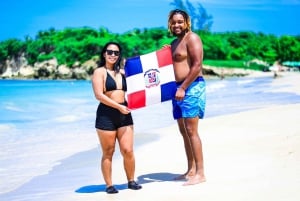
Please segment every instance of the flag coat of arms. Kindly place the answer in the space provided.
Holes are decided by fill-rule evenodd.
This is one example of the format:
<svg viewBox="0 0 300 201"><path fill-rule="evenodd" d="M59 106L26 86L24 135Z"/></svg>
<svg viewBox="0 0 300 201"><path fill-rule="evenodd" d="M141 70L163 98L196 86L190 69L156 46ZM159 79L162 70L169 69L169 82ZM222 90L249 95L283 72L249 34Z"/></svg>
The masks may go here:
<svg viewBox="0 0 300 201"><path fill-rule="evenodd" d="M176 85L172 62L171 49L168 47L150 53L135 57L129 58L126 60L125 67L125 71L127 86L127 94L128 108L135 109L158 103L172 99L175 94Z"/></svg>

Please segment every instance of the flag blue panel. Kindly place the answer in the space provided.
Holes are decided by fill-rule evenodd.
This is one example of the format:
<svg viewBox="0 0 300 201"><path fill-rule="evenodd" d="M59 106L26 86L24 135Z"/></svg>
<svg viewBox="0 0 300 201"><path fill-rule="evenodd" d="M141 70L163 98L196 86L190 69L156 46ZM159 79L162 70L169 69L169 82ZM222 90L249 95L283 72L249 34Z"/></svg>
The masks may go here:
<svg viewBox="0 0 300 201"><path fill-rule="evenodd" d="M133 57L128 59L125 64L124 69L125 67L125 73L126 77L128 77L136 74L143 73L143 69L139 55L138 57Z"/></svg>
<svg viewBox="0 0 300 201"><path fill-rule="evenodd" d="M177 87L175 81L171 82L169 82L161 85L161 102L166 101L171 99L175 96L176 88Z"/></svg>

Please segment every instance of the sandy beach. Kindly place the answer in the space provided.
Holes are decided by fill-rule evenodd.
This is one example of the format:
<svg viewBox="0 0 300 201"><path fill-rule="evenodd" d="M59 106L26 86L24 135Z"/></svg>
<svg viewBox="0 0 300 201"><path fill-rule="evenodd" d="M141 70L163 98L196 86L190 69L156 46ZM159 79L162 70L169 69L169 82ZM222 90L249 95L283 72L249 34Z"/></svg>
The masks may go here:
<svg viewBox="0 0 300 201"><path fill-rule="evenodd" d="M300 184L300 127L299 118L300 104L279 106L271 106L267 108L202 120L199 124L199 133L203 142L207 182L192 186L182 186L182 182L176 182L171 179L186 170L186 164L182 140L176 125L166 128L154 130L153 134L159 135L160 139L139 148L135 151L137 164L136 175L143 187L141 191L122 190L116 195L108 195L104 192L80 195L79 201L84 197L88 200L115 200L130 201L135 200L139 201L154 200L165 201L170 200L175 201L190 200L265 200L300 200L299 188ZM274 85L278 85L278 90L283 90L289 92L299 93L300 75L294 76L282 75L284 76L274 80ZM121 161L115 161L114 168L114 179L116 183L124 183L124 175ZM72 197L72 201L77 196Z"/></svg>
<svg viewBox="0 0 300 201"><path fill-rule="evenodd" d="M22 197L14 200L37 200L42 194L43 200L60 201L102 200L115 201L200 201L224 200L237 201L264 201L268 200L277 201L300 201L300 125L299 121L300 109L300 100L299 104L273 105L262 109L254 110L204 119L199 121L199 132L203 144L205 169L207 181L203 183L191 186L183 186L184 181L173 181L174 177L186 171L186 161L183 147L183 143L176 124L168 127L148 131L139 136L147 136L151 135L153 139L135 149L136 163L136 178L143 186L143 190L133 191L126 188L127 184L121 158L114 158L113 165L113 181L119 190L118 194L109 195L105 193L105 187L99 167L100 153L99 148L78 154L64 161L48 174L34 179L31 184L31 188L25 186L22 190ZM284 73L272 83L278 91L300 94L300 73ZM32 189L32 185L37 187ZM47 183L43 183L46 179Z"/></svg>
<svg viewBox="0 0 300 201"><path fill-rule="evenodd" d="M207 119L201 122L199 131L203 141L207 182L192 186L182 186L182 182L171 181L176 175L185 171L185 157L181 139L177 131L176 125L155 131L161 137L159 141L147 144L136 151L137 167L136 175L144 188L140 191L122 190L116 195L108 195L104 192L77 195L73 194L69 200L118 200L127 201L154 200L165 201L170 200L175 201L190 200L257 200L271 200L276 201L284 200L295 201L300 199L300 194L299 190L300 182L300 127L297 116L300 110L300 104L280 106L214 118ZM115 161L114 168L114 179L117 184L125 182L121 161Z"/></svg>
<svg viewBox="0 0 300 201"><path fill-rule="evenodd" d="M155 130L145 134L157 135L159 139L136 149L136 176L139 182L143 185L143 189L139 191L126 190L126 182L121 160L114 160L114 180L117 186L121 189L118 195L107 195L104 191L104 185L98 185L100 192L86 193L71 193L62 200L92 200L151 201L155 200L159 201L206 200L229 200L233 201L248 200L263 201L267 200L278 201L284 200L295 201L300 199L300 128L299 119L300 103L280 106L271 106L267 108L218 117L205 119L199 122L199 133L203 142L207 182L192 186L182 186L183 181L173 181L174 177L186 170L186 164L183 146L181 137L175 124L169 127ZM284 74L272 83L277 86L278 90L300 94L300 74ZM92 190L92 186L85 186L85 191ZM76 190L84 192L83 187ZM100 173L93 176L101 177Z"/></svg>

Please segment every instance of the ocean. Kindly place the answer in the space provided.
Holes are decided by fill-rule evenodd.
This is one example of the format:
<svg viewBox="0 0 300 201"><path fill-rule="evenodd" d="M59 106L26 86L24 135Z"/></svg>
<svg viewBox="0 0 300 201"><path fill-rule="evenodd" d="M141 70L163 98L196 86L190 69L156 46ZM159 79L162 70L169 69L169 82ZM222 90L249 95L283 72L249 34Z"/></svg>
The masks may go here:
<svg viewBox="0 0 300 201"><path fill-rule="evenodd" d="M0 165L0 194L12 193L36 177L46 174L63 160L77 153L84 152L99 146L98 140L94 126L95 114L98 103L93 94L91 81L77 81L71 80L67 81L47 80L0 80ZM266 107L272 105L300 103L300 96L293 93L274 92L271 84L274 78L266 76L254 78L248 77L219 79L207 79L207 102L205 116L206 118ZM168 126L173 124L171 102L167 101L162 103L132 111L133 118L135 123L135 136L146 136L149 130Z"/></svg>

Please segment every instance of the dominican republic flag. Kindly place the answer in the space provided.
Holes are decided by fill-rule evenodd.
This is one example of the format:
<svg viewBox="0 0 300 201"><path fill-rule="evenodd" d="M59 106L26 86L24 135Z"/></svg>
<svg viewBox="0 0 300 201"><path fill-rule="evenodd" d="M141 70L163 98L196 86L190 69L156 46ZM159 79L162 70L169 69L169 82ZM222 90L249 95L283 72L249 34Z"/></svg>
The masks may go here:
<svg viewBox="0 0 300 201"><path fill-rule="evenodd" d="M176 86L172 62L171 49L168 47L147 54L127 59L125 65L125 72L127 84L127 94L128 108L135 109L158 103L169 100L175 95Z"/></svg>

